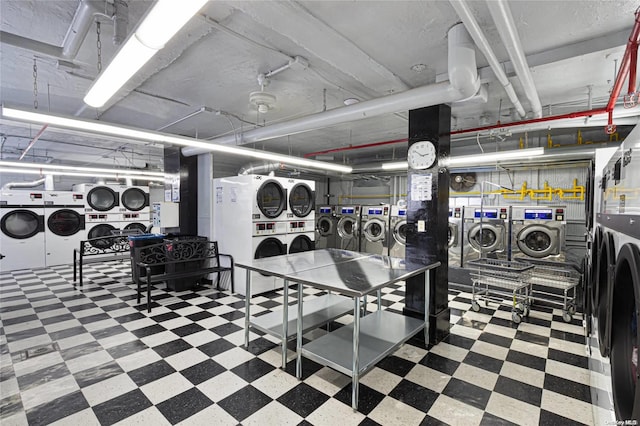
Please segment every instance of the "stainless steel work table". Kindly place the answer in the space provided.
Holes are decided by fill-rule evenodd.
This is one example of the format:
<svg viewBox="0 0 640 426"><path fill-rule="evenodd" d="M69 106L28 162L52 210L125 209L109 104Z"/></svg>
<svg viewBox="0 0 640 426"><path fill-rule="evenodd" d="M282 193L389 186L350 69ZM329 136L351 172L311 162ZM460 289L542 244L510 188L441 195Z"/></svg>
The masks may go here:
<svg viewBox="0 0 640 426"><path fill-rule="evenodd" d="M355 259L349 262L338 263L308 270L287 274L287 279L298 283L298 317L302 318L306 304L302 298L304 285L353 297L353 323L302 345L303 326L299 321L297 325L297 362L296 375L299 380L302 376L302 356L334 369L344 374L352 376L352 408L357 411L358 403L359 378L423 328L428 343L428 319L429 287L427 270L440 266L440 261L428 265L405 263L404 259L375 255ZM379 310L359 318L361 298L394 283L425 272L425 319L421 320L387 311Z"/></svg>
<svg viewBox="0 0 640 426"><path fill-rule="evenodd" d="M299 316L297 307L288 305L288 288L289 276L305 271L309 271L325 267L333 268L337 265L372 256L368 254L336 249L324 249L279 256L235 262L236 266L246 269L245 330L245 347L249 346L249 332L251 327L258 329L277 338L281 339L282 355L282 368L286 368L287 354L287 341L292 338L299 329L304 333L331 321L351 311L352 304L349 298L335 294L328 294L313 299L305 303L306 310L304 316ZM251 296L251 271L278 277L284 279L283 307L282 312L276 311L257 317L251 318L250 314ZM303 322L298 322L296 318L303 318Z"/></svg>

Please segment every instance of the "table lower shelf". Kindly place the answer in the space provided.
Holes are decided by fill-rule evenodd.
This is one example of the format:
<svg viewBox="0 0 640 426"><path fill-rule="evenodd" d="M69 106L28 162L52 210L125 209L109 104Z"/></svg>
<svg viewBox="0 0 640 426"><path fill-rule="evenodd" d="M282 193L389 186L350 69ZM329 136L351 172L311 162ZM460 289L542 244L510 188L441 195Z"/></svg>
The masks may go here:
<svg viewBox="0 0 640 426"><path fill-rule="evenodd" d="M425 322L418 319L386 311L377 311L360 318L359 348L359 374L365 373L414 335L424 328ZM344 374L351 376L353 367L353 324L350 324L310 342L302 346L302 355L316 362L334 369ZM304 308L308 305L305 301Z"/></svg>
<svg viewBox="0 0 640 426"><path fill-rule="evenodd" d="M324 324L353 311L353 300L347 297L334 294L328 294L304 301L303 324L303 334ZM250 326L262 331L277 338L282 339L283 331L283 312L279 310L257 317L250 318ZM297 305L292 305L288 307L288 319L287 340L296 336L297 328L297 320L298 310Z"/></svg>

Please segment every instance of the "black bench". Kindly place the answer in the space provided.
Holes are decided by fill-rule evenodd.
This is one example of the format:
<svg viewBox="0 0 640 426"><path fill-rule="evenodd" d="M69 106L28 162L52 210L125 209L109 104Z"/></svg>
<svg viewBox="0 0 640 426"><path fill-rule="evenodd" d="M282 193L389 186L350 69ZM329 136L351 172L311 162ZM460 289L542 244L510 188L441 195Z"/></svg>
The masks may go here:
<svg viewBox="0 0 640 426"><path fill-rule="evenodd" d="M198 239L181 239L179 240L167 240L160 243L134 248L134 257L135 269L144 269L145 274L136 273L134 278L137 286L137 303L140 303L142 283L146 284L147 311L151 313L151 284L190 277L203 277L211 273L217 273L216 286L220 289L220 277L223 272L230 272L230 290L234 292L234 265L232 256L219 253L217 242ZM231 266L222 266L220 262L221 257L229 258Z"/></svg>
<svg viewBox="0 0 640 426"><path fill-rule="evenodd" d="M130 247L127 235L117 235L113 236L104 236L81 241L79 249L74 249L73 257L74 275L73 273L74 288L76 287L77 273L79 268L79 284L81 289L83 285L83 265L92 263L116 260L125 260L130 258Z"/></svg>

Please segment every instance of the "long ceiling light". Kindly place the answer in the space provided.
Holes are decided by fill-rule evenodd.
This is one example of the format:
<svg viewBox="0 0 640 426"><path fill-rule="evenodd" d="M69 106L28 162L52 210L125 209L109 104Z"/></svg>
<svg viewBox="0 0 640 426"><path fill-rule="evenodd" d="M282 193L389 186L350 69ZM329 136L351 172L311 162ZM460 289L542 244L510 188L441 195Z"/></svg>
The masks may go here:
<svg viewBox="0 0 640 426"><path fill-rule="evenodd" d="M163 177L166 175L161 172L150 172L142 170L126 169L115 169L101 168L81 167L69 166L50 164L32 163L18 162L0 161L0 167L9 167L30 168L44 170L46 174L50 170L65 171L88 172L101 173L105 173L113 175L124 175L122 174L155 177Z"/></svg>
<svg viewBox="0 0 640 426"><path fill-rule="evenodd" d="M175 145L201 148L207 151L236 155L289 164L308 168L332 171L343 173L351 173L352 167L312 160L230 145L215 144L197 139L144 130L92 120L87 120L52 114L47 114L3 106L2 111L3 117L31 123L48 124L52 126L85 131L100 134Z"/></svg>
<svg viewBox="0 0 640 426"><path fill-rule="evenodd" d="M169 181L170 177L162 177L126 174L111 174L88 172L79 172L65 171L51 170L43 171L30 168L26 168L0 167L0 173L5 173L10 174L15 173L41 175L51 175L64 176L95 177L121 179L130 179L146 181L151 181L162 182Z"/></svg>
<svg viewBox="0 0 640 426"><path fill-rule="evenodd" d="M190 0L186 1L166 0L158 0L143 20L136 31L127 40L113 59L93 84L84 99L85 103L95 108L101 107L152 57L203 7L207 0Z"/></svg>
<svg viewBox="0 0 640 426"><path fill-rule="evenodd" d="M544 148L538 147L539 148L521 149L490 153L478 154L452 157L444 161L446 166L455 167L469 167L479 165L487 165L508 160L521 159L525 160L534 157L544 155ZM409 167L407 161L383 163L381 169L391 171L394 170L405 170Z"/></svg>

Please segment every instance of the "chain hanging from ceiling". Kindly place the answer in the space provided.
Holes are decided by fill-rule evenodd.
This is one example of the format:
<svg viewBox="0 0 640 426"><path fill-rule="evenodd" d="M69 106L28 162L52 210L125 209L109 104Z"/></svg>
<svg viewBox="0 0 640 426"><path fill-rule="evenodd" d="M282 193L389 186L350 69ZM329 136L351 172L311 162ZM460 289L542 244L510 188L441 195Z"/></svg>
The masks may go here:
<svg viewBox="0 0 640 426"><path fill-rule="evenodd" d="M97 67L98 73L101 73L102 67L101 41L101 25L100 21L96 20L96 32L97 38L96 36L97 58Z"/></svg>
<svg viewBox="0 0 640 426"><path fill-rule="evenodd" d="M37 62L35 57L34 56L33 63L33 85L34 105L34 109L38 110L38 94L37 79L38 75Z"/></svg>

